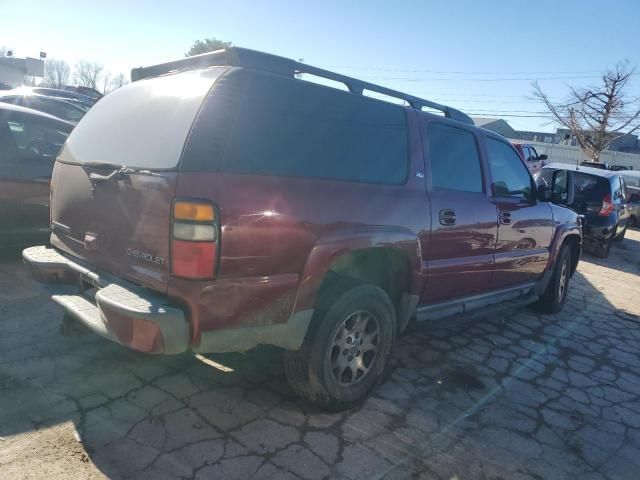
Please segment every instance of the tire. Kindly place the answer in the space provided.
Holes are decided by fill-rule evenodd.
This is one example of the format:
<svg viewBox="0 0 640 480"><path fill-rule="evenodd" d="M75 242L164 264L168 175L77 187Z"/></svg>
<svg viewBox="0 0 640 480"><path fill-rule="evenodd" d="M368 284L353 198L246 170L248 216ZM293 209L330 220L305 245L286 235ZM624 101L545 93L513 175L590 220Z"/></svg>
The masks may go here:
<svg viewBox="0 0 640 480"><path fill-rule="evenodd" d="M291 388L308 402L330 411L339 411L351 408L363 400L383 377L395 339L395 310L389 296L379 287L346 280L340 281L326 289L318 303L310 328L300 349L296 351L286 351L284 357L285 374ZM366 345L372 348L364 350Z"/></svg>
<svg viewBox="0 0 640 480"><path fill-rule="evenodd" d="M605 241L604 245L598 246L594 248L593 252L594 256L605 259L609 257L610 252L614 238L611 236Z"/></svg>
<svg viewBox="0 0 640 480"><path fill-rule="evenodd" d="M544 313L557 313L561 311L566 300L571 272L571 251L568 245L563 245L556 260L552 277L543 294L535 305L537 310Z"/></svg>
<svg viewBox="0 0 640 480"><path fill-rule="evenodd" d="M628 226L629 225L625 225L625 226L620 234L618 234L615 238L614 236L614 241L618 242L622 242L624 240Z"/></svg>

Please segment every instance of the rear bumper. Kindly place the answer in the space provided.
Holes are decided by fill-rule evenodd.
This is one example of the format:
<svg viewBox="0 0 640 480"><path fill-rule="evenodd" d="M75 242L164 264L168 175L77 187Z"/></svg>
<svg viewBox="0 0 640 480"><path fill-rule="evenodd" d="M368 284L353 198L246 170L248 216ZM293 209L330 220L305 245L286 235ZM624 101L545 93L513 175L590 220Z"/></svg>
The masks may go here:
<svg viewBox="0 0 640 480"><path fill-rule="evenodd" d="M45 285L45 289L51 296L54 301L63 307L65 311L94 332L112 341L136 350L148 353L173 354L181 353L189 348L190 329L183 310L167 304L166 298L148 290L130 283L91 269L51 248L38 246L28 248L23 251L23 258L33 278Z"/></svg>

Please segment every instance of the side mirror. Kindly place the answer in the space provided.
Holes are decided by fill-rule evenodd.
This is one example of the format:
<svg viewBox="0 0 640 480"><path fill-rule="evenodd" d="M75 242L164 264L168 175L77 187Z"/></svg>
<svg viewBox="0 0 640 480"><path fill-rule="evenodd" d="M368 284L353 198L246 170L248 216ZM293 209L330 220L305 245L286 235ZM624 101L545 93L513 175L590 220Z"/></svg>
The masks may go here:
<svg viewBox="0 0 640 480"><path fill-rule="evenodd" d="M548 186L538 186L537 191L537 197L539 201L544 202L548 202L552 201L553 193L552 188Z"/></svg>
<svg viewBox="0 0 640 480"><path fill-rule="evenodd" d="M542 154L538 156L538 160L547 160L548 158L549 157L545 154Z"/></svg>

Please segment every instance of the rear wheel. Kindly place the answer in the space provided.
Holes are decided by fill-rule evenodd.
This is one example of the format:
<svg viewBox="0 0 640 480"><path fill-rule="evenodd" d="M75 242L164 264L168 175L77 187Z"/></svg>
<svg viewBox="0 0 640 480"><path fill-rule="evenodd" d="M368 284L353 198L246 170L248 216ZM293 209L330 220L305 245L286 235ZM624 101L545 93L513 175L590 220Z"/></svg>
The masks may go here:
<svg viewBox="0 0 640 480"><path fill-rule="evenodd" d="M333 411L343 410L353 406L365 398L381 379L387 365L395 337L395 311L389 296L378 286L348 283L352 284L345 292L344 287L330 288L324 293L302 347L297 351L285 351L285 372L290 385L294 391L311 403Z"/></svg>
<svg viewBox="0 0 640 480"><path fill-rule="evenodd" d="M563 245L559 253L556 261L551 279L544 292L536 304L536 309L545 313L558 313L562 308L566 300L568 289L569 281L571 274L571 251L568 245Z"/></svg>

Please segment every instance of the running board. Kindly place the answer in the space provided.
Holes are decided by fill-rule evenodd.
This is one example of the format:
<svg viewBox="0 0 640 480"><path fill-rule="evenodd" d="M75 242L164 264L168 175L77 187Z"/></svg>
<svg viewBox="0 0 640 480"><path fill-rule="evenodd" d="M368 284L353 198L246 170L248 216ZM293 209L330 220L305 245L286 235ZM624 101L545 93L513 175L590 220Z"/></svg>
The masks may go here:
<svg viewBox="0 0 640 480"><path fill-rule="evenodd" d="M458 324L491 314L499 312L509 308L518 308L533 303L538 300L539 296L536 292L535 284L530 284L495 292L489 293L449 302L445 302L433 305L418 307L416 311L416 321L421 322L446 326Z"/></svg>

